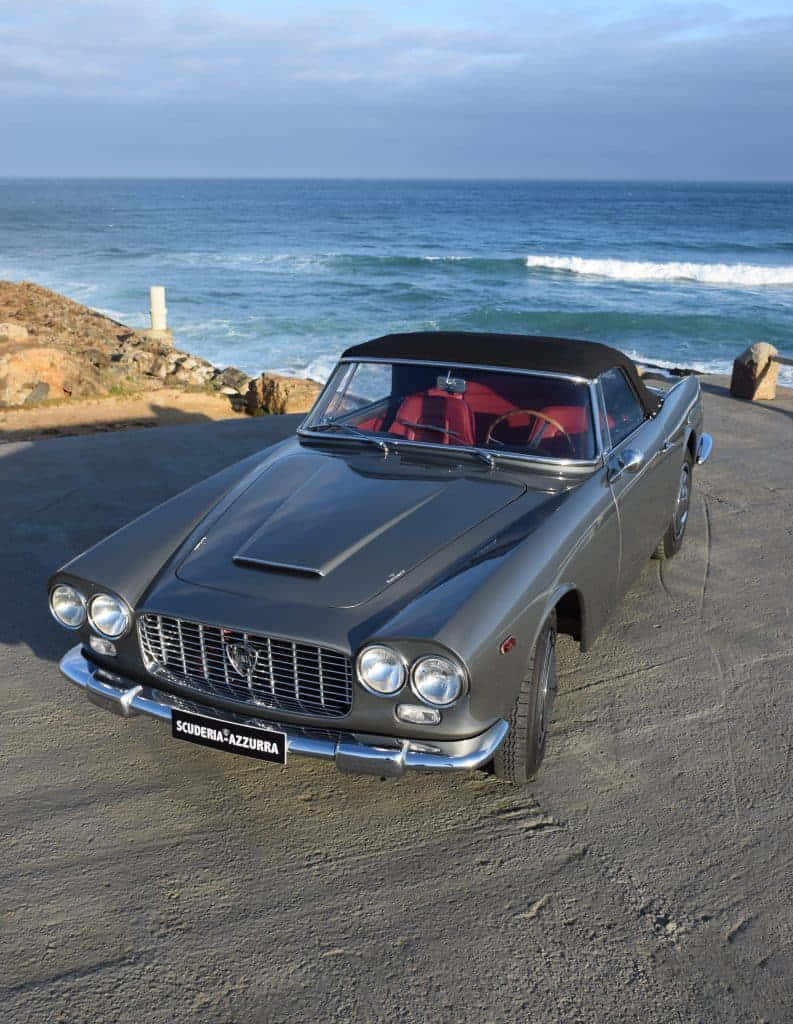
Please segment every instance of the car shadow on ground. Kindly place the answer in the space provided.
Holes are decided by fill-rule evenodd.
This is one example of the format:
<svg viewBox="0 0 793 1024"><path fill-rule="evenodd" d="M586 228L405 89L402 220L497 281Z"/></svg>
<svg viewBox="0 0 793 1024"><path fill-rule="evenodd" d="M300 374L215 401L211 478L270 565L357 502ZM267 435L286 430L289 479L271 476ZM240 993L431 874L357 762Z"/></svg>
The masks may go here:
<svg viewBox="0 0 793 1024"><path fill-rule="evenodd" d="M126 523L197 482L294 432L301 416L272 416L253 419L195 422L186 419L185 425L0 444L0 556L5 584L0 589L0 672L7 655L3 648L26 645L38 658L57 662L73 638L50 617L47 604L47 580L63 564Z"/></svg>

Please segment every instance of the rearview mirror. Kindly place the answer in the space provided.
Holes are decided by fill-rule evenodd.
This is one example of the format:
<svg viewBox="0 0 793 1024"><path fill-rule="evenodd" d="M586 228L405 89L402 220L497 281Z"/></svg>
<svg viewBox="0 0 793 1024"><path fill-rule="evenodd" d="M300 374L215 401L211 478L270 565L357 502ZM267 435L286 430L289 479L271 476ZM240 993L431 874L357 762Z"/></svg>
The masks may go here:
<svg viewBox="0 0 793 1024"><path fill-rule="evenodd" d="M467 382L461 378L453 378L447 375L445 376L438 376L436 380L436 385L438 389L447 391L452 394L464 394L467 387Z"/></svg>

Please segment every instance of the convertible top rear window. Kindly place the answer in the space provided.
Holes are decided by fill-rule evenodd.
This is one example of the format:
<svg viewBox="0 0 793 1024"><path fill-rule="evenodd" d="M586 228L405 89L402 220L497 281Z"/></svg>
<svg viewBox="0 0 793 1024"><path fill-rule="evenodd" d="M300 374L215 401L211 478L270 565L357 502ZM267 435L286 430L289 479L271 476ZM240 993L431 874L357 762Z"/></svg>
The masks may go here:
<svg viewBox="0 0 793 1024"><path fill-rule="evenodd" d="M549 374L534 374L440 363L371 361L361 360L340 363L304 426L304 430L332 430L342 433L345 427L356 436L363 432L377 439L487 450L489 454L510 454L568 460L592 460L596 453L589 385Z"/></svg>

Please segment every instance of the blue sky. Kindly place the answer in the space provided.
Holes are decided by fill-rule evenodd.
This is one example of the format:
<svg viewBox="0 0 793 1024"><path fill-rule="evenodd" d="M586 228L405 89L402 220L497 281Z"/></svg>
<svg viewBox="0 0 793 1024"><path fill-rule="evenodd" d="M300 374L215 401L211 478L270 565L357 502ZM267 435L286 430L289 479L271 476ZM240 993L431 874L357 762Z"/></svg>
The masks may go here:
<svg viewBox="0 0 793 1024"><path fill-rule="evenodd" d="M593 3L448 0L346 3L310 0L292 5L248 0L68 0L0 0L0 175L97 175L656 178L793 180L793 12L790 3L617 3L606 8Z"/></svg>

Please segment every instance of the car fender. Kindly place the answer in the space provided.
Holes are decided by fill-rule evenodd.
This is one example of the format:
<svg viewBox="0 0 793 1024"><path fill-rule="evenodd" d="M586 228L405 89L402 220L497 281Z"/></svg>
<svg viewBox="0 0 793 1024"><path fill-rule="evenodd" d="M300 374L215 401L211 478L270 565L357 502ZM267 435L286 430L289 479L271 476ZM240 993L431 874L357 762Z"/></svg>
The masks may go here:
<svg viewBox="0 0 793 1024"><path fill-rule="evenodd" d="M616 510L602 470L594 475L568 504L499 562L438 634L438 639L461 654L472 675L472 712L484 714L488 707L496 707L502 715L514 704L536 637L551 612L568 593L575 592L582 617L580 636L584 650L589 646L617 600L618 564L615 554L619 540ZM502 643L512 636L517 641L506 654L502 653Z"/></svg>

